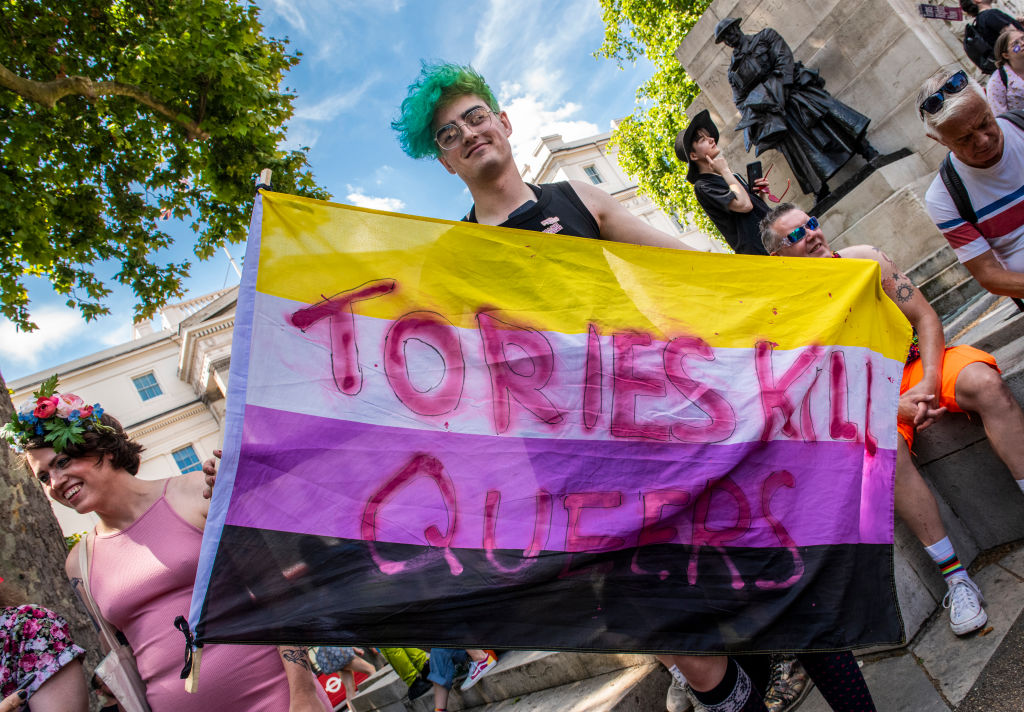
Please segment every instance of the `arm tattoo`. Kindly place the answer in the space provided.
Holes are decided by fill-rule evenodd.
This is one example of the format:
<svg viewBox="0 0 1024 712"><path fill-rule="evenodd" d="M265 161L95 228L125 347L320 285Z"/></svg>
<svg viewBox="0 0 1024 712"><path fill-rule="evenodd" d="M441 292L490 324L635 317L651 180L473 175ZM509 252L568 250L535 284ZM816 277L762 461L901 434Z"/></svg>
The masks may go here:
<svg viewBox="0 0 1024 712"><path fill-rule="evenodd" d="M894 295L896 303L905 304L911 300L916 290L913 284L906 276L896 272L893 276Z"/></svg>
<svg viewBox="0 0 1024 712"><path fill-rule="evenodd" d="M282 648L280 652L283 659L289 662L300 666L312 672L311 665L307 653L307 648Z"/></svg>

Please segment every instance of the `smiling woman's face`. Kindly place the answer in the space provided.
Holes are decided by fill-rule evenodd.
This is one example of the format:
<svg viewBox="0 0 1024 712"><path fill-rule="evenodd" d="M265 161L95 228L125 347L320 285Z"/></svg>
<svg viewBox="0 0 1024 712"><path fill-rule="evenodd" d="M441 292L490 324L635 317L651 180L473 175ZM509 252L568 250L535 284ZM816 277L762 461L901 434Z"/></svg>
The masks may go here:
<svg viewBox="0 0 1024 712"><path fill-rule="evenodd" d="M98 463L95 454L75 458L63 453L58 453L51 448L29 449L25 455L26 462L43 487L47 495L56 502L82 513L93 511L97 502L103 495L109 476L113 471L106 456Z"/></svg>

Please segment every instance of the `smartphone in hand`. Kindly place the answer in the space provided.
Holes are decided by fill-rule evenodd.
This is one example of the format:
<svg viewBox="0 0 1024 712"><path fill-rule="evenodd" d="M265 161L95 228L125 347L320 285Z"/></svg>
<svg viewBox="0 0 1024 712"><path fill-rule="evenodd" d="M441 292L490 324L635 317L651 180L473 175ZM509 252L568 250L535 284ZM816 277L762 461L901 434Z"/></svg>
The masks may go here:
<svg viewBox="0 0 1024 712"><path fill-rule="evenodd" d="M754 161L747 164L746 168L747 178L747 183L751 190L753 190L755 181L763 177L763 169L761 161Z"/></svg>

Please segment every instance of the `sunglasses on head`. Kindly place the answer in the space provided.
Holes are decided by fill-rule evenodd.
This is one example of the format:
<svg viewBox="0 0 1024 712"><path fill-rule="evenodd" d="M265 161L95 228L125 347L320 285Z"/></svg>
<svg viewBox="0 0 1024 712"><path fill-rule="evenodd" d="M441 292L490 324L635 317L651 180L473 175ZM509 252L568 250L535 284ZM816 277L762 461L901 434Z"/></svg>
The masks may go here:
<svg viewBox="0 0 1024 712"><path fill-rule="evenodd" d="M806 224L795 229L786 235L786 238L791 245L799 243L806 235L808 230L817 230L819 226L818 218L811 216Z"/></svg>
<svg viewBox="0 0 1024 712"><path fill-rule="evenodd" d="M920 114L934 114L940 110L947 96L958 93L968 86L969 82L968 76L964 70L960 70L947 79L945 83L934 93L925 98L921 103L919 107Z"/></svg>

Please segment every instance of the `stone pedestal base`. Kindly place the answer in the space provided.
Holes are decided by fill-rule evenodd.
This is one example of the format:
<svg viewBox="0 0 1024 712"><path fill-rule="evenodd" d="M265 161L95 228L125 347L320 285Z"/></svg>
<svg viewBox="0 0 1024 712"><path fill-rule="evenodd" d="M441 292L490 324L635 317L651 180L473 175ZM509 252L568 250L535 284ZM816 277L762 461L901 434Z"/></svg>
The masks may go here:
<svg viewBox="0 0 1024 712"><path fill-rule="evenodd" d="M869 244L884 250L902 271L906 271L932 253L946 246L946 241L927 215L922 195L931 181L933 173L918 152L876 170L834 206L818 217L833 249L838 249L857 244Z"/></svg>

